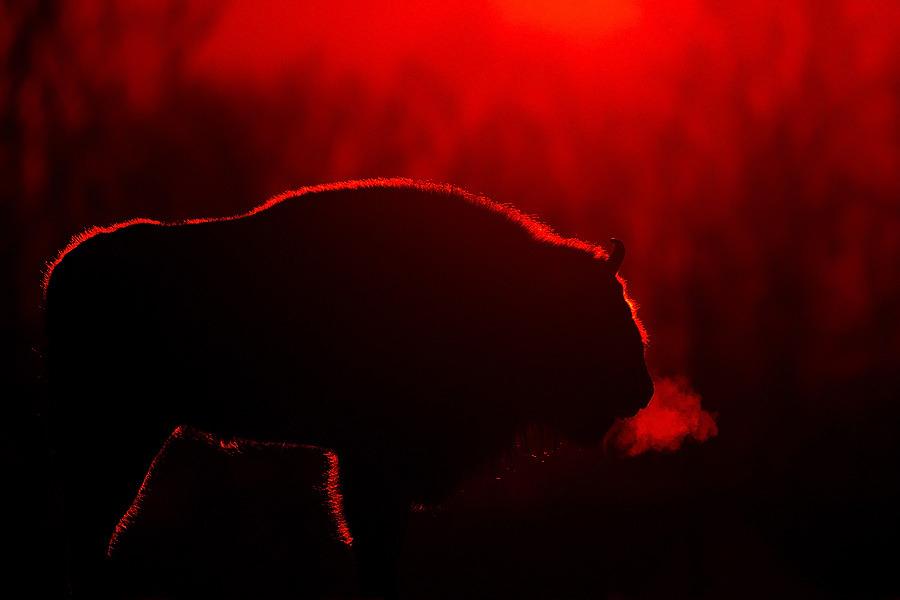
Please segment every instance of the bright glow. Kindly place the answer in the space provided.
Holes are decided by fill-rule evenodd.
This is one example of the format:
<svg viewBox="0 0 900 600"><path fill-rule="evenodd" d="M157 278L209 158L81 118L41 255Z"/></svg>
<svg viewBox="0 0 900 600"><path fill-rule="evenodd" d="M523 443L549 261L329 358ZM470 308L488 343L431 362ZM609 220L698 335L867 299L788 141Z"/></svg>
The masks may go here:
<svg viewBox="0 0 900 600"><path fill-rule="evenodd" d="M569 1L539 0L496 0L497 6L508 20L534 26L560 34L584 37L596 35L604 32L636 23L640 16L639 8L634 0L591 0Z"/></svg>
<svg viewBox="0 0 900 600"><path fill-rule="evenodd" d="M654 394L648 406L641 410L633 417L617 422L607 435L605 442L607 449L611 441L617 451L633 456L652 450L657 451L675 451L689 437L701 443L718 434L718 429L715 421L716 413L711 414L701 408L701 398L690 386L687 380L683 378L665 379L654 382L655 388Z"/></svg>

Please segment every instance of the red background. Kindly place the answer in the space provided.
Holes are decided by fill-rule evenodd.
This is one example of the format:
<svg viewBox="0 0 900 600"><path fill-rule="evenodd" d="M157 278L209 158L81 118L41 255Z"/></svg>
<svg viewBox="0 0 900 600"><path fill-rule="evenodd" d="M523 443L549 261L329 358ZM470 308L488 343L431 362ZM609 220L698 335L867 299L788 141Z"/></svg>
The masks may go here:
<svg viewBox="0 0 900 600"><path fill-rule="evenodd" d="M402 176L448 182L538 215L561 233L599 242L618 236L629 249L622 269L651 337L647 363L658 376L686 376L718 418L719 437L678 451L613 462L565 448L545 462L527 461L498 481L488 476L442 516L414 517L406 577L412 593L440 595L442 589L491 592L537 590L549 595L618 594L622 597L755 597L764 591L882 597L900 592L890 568L896 549L876 550L897 533L900 330L900 5L890 0L842 1L605 0L592 3L497 2L107 2L20 2L0 7L2 158L0 162L0 334L7 419L2 436L11 471L22 480L21 510L38 531L28 543L53 538L55 505L41 433L39 373L41 272L45 261L84 228L136 217L170 220L237 214L287 189L350 178Z"/></svg>

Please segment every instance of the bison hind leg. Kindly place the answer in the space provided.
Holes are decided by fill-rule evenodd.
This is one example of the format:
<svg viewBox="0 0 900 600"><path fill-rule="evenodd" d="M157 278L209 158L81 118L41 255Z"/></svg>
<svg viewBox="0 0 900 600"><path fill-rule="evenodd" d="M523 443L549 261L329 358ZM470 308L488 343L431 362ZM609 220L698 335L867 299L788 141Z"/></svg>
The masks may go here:
<svg viewBox="0 0 900 600"><path fill-rule="evenodd" d="M109 430L90 432L82 428L58 437L56 450L63 497L67 544L67 568L70 591L75 598L113 598L121 595L122 582L108 556L110 541L123 515L128 511L139 491L150 464L162 446L166 436L141 436L129 431Z"/></svg>

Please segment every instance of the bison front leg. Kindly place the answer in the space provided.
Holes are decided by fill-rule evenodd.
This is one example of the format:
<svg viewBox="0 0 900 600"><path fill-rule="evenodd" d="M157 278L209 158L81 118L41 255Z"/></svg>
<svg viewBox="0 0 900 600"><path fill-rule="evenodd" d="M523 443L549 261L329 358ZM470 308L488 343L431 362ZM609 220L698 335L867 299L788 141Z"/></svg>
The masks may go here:
<svg viewBox="0 0 900 600"><path fill-rule="evenodd" d="M341 484L344 502L344 511L353 538L352 549L355 560L361 596L375 598L396 598L398 593L398 566L406 532L411 500L403 485L396 481L387 462L376 460L371 457L362 458L352 454L340 457Z"/></svg>

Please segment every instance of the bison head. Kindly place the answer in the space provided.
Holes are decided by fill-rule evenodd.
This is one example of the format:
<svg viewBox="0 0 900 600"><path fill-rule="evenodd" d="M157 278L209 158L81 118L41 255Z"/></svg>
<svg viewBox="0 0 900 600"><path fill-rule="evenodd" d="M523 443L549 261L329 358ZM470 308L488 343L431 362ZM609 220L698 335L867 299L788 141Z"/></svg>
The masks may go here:
<svg viewBox="0 0 900 600"><path fill-rule="evenodd" d="M588 290L571 298L561 325L560 352L554 360L554 369L546 371L556 380L543 391L548 397L544 405L546 421L567 439L581 446L589 446L599 443L616 419L631 417L646 406L653 394L654 387L645 362L646 333L636 315L634 304L627 295L624 280L617 274L626 250L621 242L614 239L612 251L606 259L594 259L590 267L593 272ZM594 315L586 321L583 315Z"/></svg>

